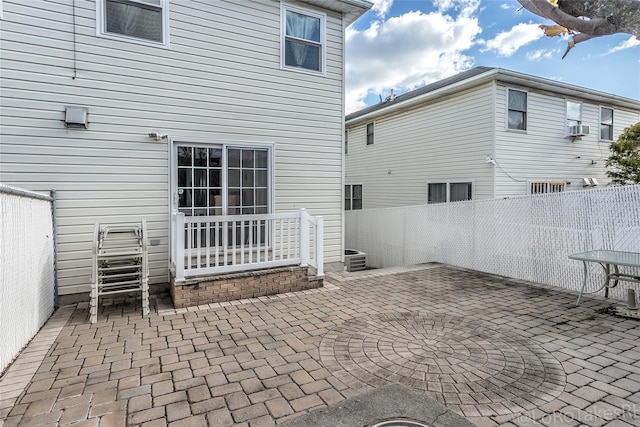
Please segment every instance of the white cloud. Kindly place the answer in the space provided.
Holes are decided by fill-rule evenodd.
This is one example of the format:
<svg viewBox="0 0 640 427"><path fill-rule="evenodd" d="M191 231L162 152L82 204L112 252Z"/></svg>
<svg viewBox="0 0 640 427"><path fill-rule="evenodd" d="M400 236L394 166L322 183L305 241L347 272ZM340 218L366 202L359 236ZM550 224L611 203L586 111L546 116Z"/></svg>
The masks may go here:
<svg viewBox="0 0 640 427"><path fill-rule="evenodd" d="M380 17L384 17L392 7L394 0L374 0L372 10L376 12L376 14Z"/></svg>
<svg viewBox="0 0 640 427"><path fill-rule="evenodd" d="M500 56L511 56L521 47L542 37L545 34L539 29L539 24L529 23L520 23L511 28L509 31L501 32L493 39L486 42L486 47L483 51L494 51Z"/></svg>
<svg viewBox="0 0 640 427"><path fill-rule="evenodd" d="M538 61L542 59L550 59L552 58L554 54L558 53L558 51L556 50L539 49L527 53L526 56L527 60L532 61Z"/></svg>
<svg viewBox="0 0 640 427"><path fill-rule="evenodd" d="M501 4L500 7L504 10L510 10L511 8L511 6L509 4L505 3Z"/></svg>
<svg viewBox="0 0 640 427"><path fill-rule="evenodd" d="M458 7L460 13L456 18L439 13L410 12L387 20L374 22L364 30L347 29L346 100L346 113L352 112L365 107L364 98L370 94L388 94L391 89L398 93L439 80L465 70L473 66L473 58L463 53L477 43L476 37L482 31L476 18L471 15L479 3L477 0L452 2L445 0L441 4L448 7Z"/></svg>
<svg viewBox="0 0 640 427"><path fill-rule="evenodd" d="M630 36L627 40L623 42L611 49L608 53L612 53L626 49L636 46L640 45L640 40L639 40L634 36Z"/></svg>

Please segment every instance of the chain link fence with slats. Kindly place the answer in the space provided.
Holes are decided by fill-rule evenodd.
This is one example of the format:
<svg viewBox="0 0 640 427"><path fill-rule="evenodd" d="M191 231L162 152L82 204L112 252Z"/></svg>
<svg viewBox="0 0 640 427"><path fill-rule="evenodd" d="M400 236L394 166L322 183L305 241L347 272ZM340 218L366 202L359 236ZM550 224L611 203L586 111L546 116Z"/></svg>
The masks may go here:
<svg viewBox="0 0 640 427"><path fill-rule="evenodd" d="M55 287L54 274L54 245L52 207L52 201L50 197L0 184L0 375L36 334L53 312Z"/></svg>
<svg viewBox="0 0 640 427"><path fill-rule="evenodd" d="M640 185L634 185L510 198L393 208L346 211L346 247L366 252L368 266L377 268L410 265L429 262L437 262L577 291L582 287L583 267L581 262L567 259L569 254L595 249L604 249L640 252ZM604 280L603 269L593 262L589 267L588 289L596 289ZM626 298L626 289L634 284L624 282L609 295L620 300Z"/></svg>

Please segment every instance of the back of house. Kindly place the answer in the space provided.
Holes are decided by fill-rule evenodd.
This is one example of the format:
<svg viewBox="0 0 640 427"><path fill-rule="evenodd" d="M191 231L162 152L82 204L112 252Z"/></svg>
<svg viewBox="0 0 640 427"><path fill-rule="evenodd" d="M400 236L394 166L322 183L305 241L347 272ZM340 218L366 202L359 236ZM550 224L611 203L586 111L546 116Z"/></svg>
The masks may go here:
<svg viewBox="0 0 640 427"><path fill-rule="evenodd" d="M0 183L40 192L56 191L57 280L61 297L86 299L91 275L92 232L96 221L116 224L146 219L149 238L150 284L161 284L169 281L170 228L171 212L181 212L188 216L283 213L307 209L310 215L324 217L324 261L341 261L343 247L342 226L342 176L344 32L348 25L372 5L363 0L299 1L258 0L196 1L149 0L41 1L2 0L1 35L1 101Z"/></svg>
<svg viewBox="0 0 640 427"><path fill-rule="evenodd" d="M608 184L605 162L609 154L609 144L616 139L624 129L640 120L640 101L498 68L477 67L454 76L398 96L389 97L385 101L346 116L346 152L345 209L388 207L507 197L547 192L579 190Z"/></svg>

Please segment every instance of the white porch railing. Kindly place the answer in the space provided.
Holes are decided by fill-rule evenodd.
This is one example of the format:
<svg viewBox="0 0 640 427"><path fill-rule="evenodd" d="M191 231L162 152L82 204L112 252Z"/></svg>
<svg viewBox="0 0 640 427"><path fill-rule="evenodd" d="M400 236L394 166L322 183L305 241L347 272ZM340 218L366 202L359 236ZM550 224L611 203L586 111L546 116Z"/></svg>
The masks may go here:
<svg viewBox="0 0 640 427"><path fill-rule="evenodd" d="M310 216L304 208L297 212L290 213L220 216L186 216L182 213L176 212L172 213L172 236L171 259L176 281L184 281L185 277L189 277L295 265L305 266L310 265L316 269L318 277L323 275L323 218Z"/></svg>

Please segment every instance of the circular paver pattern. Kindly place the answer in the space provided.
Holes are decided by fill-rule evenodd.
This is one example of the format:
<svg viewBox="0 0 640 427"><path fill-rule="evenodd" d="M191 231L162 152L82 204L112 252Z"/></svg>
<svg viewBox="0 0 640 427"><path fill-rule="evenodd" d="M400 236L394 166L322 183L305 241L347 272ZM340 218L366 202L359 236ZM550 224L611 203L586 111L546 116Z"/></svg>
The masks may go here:
<svg viewBox="0 0 640 427"><path fill-rule="evenodd" d="M565 389L566 375L559 361L536 343L504 328L496 328L486 322L445 315L411 312L407 313L384 313L347 321L333 329L323 337L320 347L321 360L329 371L348 386L355 389L378 387L391 383L399 383L425 393L458 413L468 416L506 415L532 409L553 400Z"/></svg>

